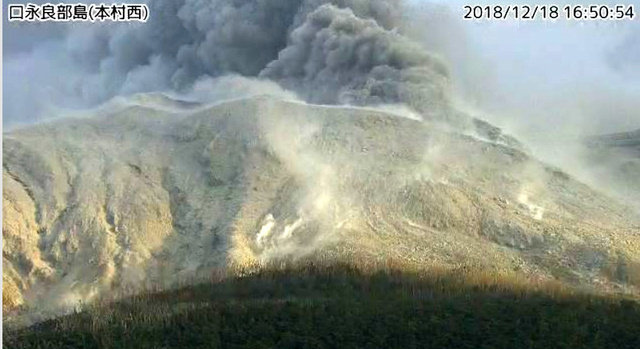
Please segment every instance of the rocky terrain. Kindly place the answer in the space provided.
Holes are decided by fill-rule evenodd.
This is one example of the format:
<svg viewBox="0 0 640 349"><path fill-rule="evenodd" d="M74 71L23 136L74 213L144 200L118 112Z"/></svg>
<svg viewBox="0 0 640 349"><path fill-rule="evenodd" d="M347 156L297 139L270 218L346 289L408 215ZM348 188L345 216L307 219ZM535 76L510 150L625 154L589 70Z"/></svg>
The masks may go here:
<svg viewBox="0 0 640 349"><path fill-rule="evenodd" d="M212 105L197 105L150 95L135 102L4 133L3 190L3 310L7 315L58 312L107 294L126 292L145 286L167 287L222 269L231 272L243 272L274 260L307 258L345 261L362 265L387 261L416 268L475 268L498 273L515 273L531 279L557 279L568 284L599 291L637 295L640 284L640 220L633 209L535 159L492 126L475 120L467 129L455 129L434 121L412 119L400 112L350 107L320 106L265 97L243 99Z"/></svg>

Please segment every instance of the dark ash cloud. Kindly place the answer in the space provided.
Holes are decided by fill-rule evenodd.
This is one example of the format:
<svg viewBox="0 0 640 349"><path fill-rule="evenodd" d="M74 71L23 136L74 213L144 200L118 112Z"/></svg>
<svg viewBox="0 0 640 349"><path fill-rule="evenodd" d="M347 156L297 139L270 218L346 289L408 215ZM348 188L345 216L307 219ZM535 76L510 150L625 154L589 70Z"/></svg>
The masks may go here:
<svg viewBox="0 0 640 349"><path fill-rule="evenodd" d="M401 102L422 111L437 110L447 99L448 74L445 65L423 49L400 34L386 30L373 20L358 18L351 9L341 9L331 5L323 5L308 15L306 21L291 33L288 47L280 52L278 59L273 61L261 72L260 76L281 82L285 87L297 91L309 101L323 103L346 103L364 105Z"/></svg>
<svg viewBox="0 0 640 349"><path fill-rule="evenodd" d="M425 112L441 107L446 101L448 78L444 65L421 47L402 35L405 8L401 0L150 0L151 18L146 24L85 24L67 27L64 34L43 41L28 50L22 50L5 61L5 123L28 122L49 116L57 108L82 108L97 105L115 96L150 91L185 91L201 78L233 74L272 80L313 102L358 104L403 103Z"/></svg>

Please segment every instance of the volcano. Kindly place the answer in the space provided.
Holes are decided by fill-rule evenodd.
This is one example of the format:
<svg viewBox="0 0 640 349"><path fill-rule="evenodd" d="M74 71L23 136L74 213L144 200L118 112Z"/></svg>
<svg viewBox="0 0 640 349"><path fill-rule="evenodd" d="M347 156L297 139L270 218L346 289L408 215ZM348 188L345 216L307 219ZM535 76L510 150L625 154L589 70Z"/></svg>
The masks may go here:
<svg viewBox="0 0 640 349"><path fill-rule="evenodd" d="M221 270L240 274L273 262L303 260L336 261L362 265L390 262L406 268L470 268L496 273L514 273L530 279L548 279L599 292L637 295L640 284L640 219L633 209L532 157L519 143L488 124L476 120L466 128L454 128L442 122L418 119L398 109L315 105L263 95L207 105L177 100L161 95L140 95L125 103L76 116L17 129L4 134L3 191L3 301L5 314L56 313L103 296L151 285L166 288Z"/></svg>

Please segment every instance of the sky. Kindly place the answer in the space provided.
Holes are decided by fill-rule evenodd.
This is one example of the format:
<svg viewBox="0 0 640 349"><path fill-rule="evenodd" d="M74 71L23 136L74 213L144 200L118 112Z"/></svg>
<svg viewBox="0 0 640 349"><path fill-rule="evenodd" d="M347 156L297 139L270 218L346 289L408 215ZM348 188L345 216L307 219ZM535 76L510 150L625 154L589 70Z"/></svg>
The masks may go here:
<svg viewBox="0 0 640 349"><path fill-rule="evenodd" d="M472 59L479 62L478 69L483 72L480 81L463 80L466 89L485 91L479 96L468 95L467 102L485 110L508 125L510 121L520 127L524 127L546 131L545 124L551 121L563 123L569 128L590 133L623 131L640 127L640 69L640 15L633 21L605 22L601 21L585 22L560 20L553 22L537 21L458 21L466 37ZM450 8L454 17L463 18L463 7L469 1L452 0L441 3ZM545 1L510 1L505 3L545 4ZM598 3L615 5L616 1L602 1ZM636 12L640 12L640 1L636 5ZM453 67L463 71L465 67Z"/></svg>

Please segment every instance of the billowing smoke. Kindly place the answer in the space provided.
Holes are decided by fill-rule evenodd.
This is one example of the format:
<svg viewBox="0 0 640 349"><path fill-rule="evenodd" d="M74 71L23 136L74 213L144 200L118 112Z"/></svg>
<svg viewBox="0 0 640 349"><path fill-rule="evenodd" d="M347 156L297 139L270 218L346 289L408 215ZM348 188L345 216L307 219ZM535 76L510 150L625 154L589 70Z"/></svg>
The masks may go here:
<svg viewBox="0 0 640 349"><path fill-rule="evenodd" d="M97 228L76 235L76 215L50 214L51 222L40 222L33 241L50 241L50 247L68 243L57 237L88 235L82 254L59 249L55 257L77 267L77 272L59 280L59 288L49 292L57 302L72 304L98 295L119 279L122 285L139 285L148 280L205 270L222 262L218 260L226 247L230 262L261 261L285 255L303 257L345 232L364 226L396 231L395 221L418 231L425 226L470 232L479 216L480 233L485 234L484 214L470 198L494 192L490 202L478 201L499 212L513 201L524 215L541 222L555 214L547 168L506 146L472 142L436 128L425 134L415 121L443 121L461 134L479 136L520 149L520 144L489 123L468 117L452 89L456 88L465 98L490 99L495 109L478 106L493 113L516 110L528 120L545 120L542 133L556 140L535 141L555 153L557 163L592 175L592 162L584 163L581 144L573 151L550 130L559 130L571 113L541 102L540 91L526 95L525 103L507 110L508 100L494 90L480 59L466 50L460 29L451 31L452 15L426 6L417 11L401 0L149 0L151 17L148 23L74 24L48 23L30 41L13 40L5 54L5 125L28 123L55 116L58 109L104 106L112 116L136 103L173 112L210 107L209 103L266 94L311 103L372 107L415 120L394 119L393 126L382 125L375 116L361 129L347 126L353 108L301 107L299 103L260 102L254 105L259 112L231 103L219 110L234 116L233 121L199 120L155 126L169 136L105 148L100 155L79 150L93 148L93 134L78 139L79 181L61 174L60 192L75 185L67 205L80 216ZM638 202L640 163L637 156L631 159L619 157L614 165L626 171L622 180L605 171L596 173L609 182L589 181L595 187L633 192L629 200ZM632 94L613 97L598 93L587 99L604 109L589 108L595 113L618 111L635 124L636 109L618 107L614 100L636 100ZM638 65L634 46L611 58L611 65L624 73ZM26 167L45 178L38 161L23 161L15 141L8 167ZM505 209L505 223L490 221L489 231L521 233L509 209ZM88 267L96 274L86 273L84 253L101 258L100 268ZM134 236L143 235L126 244L121 254L115 235ZM43 151L43 161L67 161L67 157ZM630 139L615 137L593 143L628 143ZM613 156L607 150L592 156L597 163ZM548 160L554 158L539 147L532 153ZM133 132L116 122L113 133ZM242 172L247 190L235 182ZM235 213L236 200L248 203ZM23 189L20 181L12 180L15 190ZM452 74L440 55L455 68ZM274 205L266 197L277 192ZM91 275L98 275L103 284L95 283ZM156 253L162 248L174 258ZM554 170L554 178L566 178ZM230 241L218 241L229 233ZM44 303L57 304L44 296Z"/></svg>
<svg viewBox="0 0 640 349"><path fill-rule="evenodd" d="M322 103L330 103L341 102L363 104L391 103L401 101L423 110L428 110L444 101L447 82L447 72L445 66L417 45L398 34L387 31L373 20L360 19L349 9L339 9L331 5L324 5L308 15L305 22L291 33L289 46L280 52L278 59L273 61L261 72L260 76L271 78L294 90L299 91L309 100Z"/></svg>
<svg viewBox="0 0 640 349"><path fill-rule="evenodd" d="M204 78L233 74L272 80L297 93L309 101L329 104L348 103L361 105L403 103L422 112L432 111L447 103L447 72L444 64L420 46L403 37L405 6L400 0L178 0L150 0L150 21L143 24L85 24L69 26L56 37L45 40L31 49L8 56L5 63L7 103L4 108L6 124L29 122L51 116L54 107L68 108L94 106L115 96L152 91L185 91Z"/></svg>
<svg viewBox="0 0 640 349"><path fill-rule="evenodd" d="M516 76L510 81L522 81L498 90L480 55L469 52L464 31L448 7L388 0L149 0L151 15L148 23L77 24L49 23L5 23L4 126L31 122L54 116L60 107L66 115L69 108L84 108L98 105L114 97L146 92L196 93L199 102L270 93L290 99L298 97L311 103L377 106L394 104L418 113L418 118L444 120L457 126L468 127L470 118L450 106L461 101L448 91L454 87L475 114L474 100L479 100L478 109L487 111L489 120L504 126L534 149L553 144L551 152L564 148L538 136L557 139L568 133L577 137L583 134L638 128L636 91L622 91L604 86L598 88L583 82L582 86L554 87L531 78L534 73ZM637 26L604 59L631 85L638 75ZM500 134L499 130L485 123L475 123L483 136ZM454 67L452 75L434 49ZM562 151L563 157L579 160L575 152ZM551 161L542 148L537 155ZM23 32L32 39L16 40Z"/></svg>

